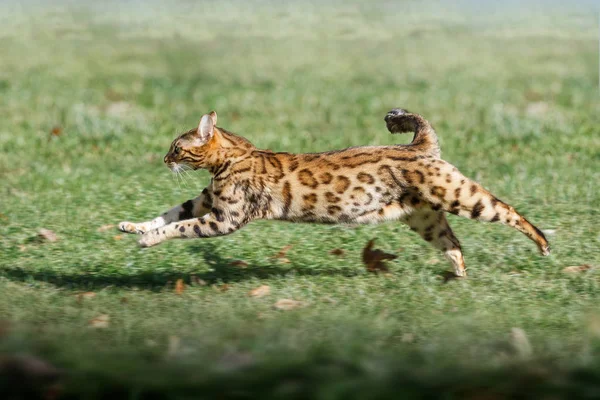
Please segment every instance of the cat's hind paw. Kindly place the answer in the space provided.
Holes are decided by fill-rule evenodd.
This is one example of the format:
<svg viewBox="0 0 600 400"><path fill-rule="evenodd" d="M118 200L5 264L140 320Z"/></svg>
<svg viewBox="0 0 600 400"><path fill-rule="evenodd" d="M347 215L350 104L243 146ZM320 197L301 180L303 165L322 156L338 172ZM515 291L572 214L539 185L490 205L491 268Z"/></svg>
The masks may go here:
<svg viewBox="0 0 600 400"><path fill-rule="evenodd" d="M144 234L146 233L146 229L143 225L125 221L120 223L119 222L118 229L121 231L126 233L139 234Z"/></svg>

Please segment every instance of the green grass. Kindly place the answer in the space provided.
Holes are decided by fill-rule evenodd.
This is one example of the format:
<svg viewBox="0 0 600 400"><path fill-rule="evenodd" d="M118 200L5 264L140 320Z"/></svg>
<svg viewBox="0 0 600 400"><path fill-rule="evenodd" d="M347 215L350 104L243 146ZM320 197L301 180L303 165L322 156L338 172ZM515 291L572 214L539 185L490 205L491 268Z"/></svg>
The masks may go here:
<svg viewBox="0 0 600 400"><path fill-rule="evenodd" d="M149 3L142 8L111 3L93 7L76 3L48 8L0 4L0 322L0 352L34 354L70 372L64 381L67 397L176 398L259 396L289 398L441 397L512 396L523 393L564 397L598 396L600 371L600 334L596 328L600 298L599 162L600 154L597 19L581 8L494 16L484 9L478 16L458 8L420 7L418 2L361 4L202 3ZM143 221L197 194L210 181L207 172L196 172L187 185L176 182L161 160L175 134L195 126L202 114L216 108L220 126L245 136L259 147L294 152L322 151L356 145L407 142L411 138L388 135L382 118L391 107L404 107L424 115L437 128L444 158L524 214L541 229L551 230L552 257L541 258L532 242L511 228L448 217L465 251L470 278L443 284L439 274L449 267L444 258L401 224L353 227L257 222L228 237L191 241L173 241L151 249L138 249L135 237L97 228L124 220ZM399 255L387 276L369 275L359 261L362 247L376 236L377 247ZM523 328L532 346L532 355L515 352L510 329ZM282 297L302 301L305 307L290 311L276 311L272 305ZM111 316L108 329L91 329L87 321L105 313ZM35 239L40 228L52 229L60 239L53 244ZM270 285L272 294L257 300L246 294L259 285ZM585 274L565 274L563 267L584 264L595 266ZM286 264L272 258L282 247L292 244ZM189 283L183 295L173 292L177 278ZM78 300L77 293L95 291L95 298ZM328 254L335 247L346 250L343 258ZM231 260L245 260L247 268L232 266ZM49 137L55 125L63 129L59 136Z"/></svg>

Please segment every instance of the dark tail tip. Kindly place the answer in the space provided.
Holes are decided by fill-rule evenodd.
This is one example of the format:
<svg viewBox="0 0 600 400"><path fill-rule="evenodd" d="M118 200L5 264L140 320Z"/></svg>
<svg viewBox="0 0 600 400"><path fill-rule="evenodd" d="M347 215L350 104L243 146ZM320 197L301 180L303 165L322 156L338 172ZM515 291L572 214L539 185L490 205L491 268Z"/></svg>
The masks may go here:
<svg viewBox="0 0 600 400"><path fill-rule="evenodd" d="M394 108L387 113L384 119L387 122L392 119L396 117L402 116L411 113L407 110L398 108Z"/></svg>
<svg viewBox="0 0 600 400"><path fill-rule="evenodd" d="M389 111L386 115L384 119L386 123L388 130L392 133L399 133L403 132L414 131L415 128L413 124L408 123L406 116L412 115L408 110L396 108Z"/></svg>

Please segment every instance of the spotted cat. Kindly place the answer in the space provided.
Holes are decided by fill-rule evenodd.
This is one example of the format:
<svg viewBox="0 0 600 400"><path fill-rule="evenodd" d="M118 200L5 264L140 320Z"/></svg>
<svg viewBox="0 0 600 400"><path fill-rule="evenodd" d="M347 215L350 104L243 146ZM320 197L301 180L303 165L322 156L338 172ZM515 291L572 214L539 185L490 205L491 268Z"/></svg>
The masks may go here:
<svg viewBox="0 0 600 400"><path fill-rule="evenodd" d="M366 146L326 152L301 154L279 153L258 149L246 139L216 126L217 116L214 111L202 117L198 127L183 134L173 141L164 161L172 170L177 171L185 165L194 169L207 169L212 175L211 183L199 196L172 209L151 221L139 223L123 222L118 227L125 232L143 234L139 242L144 248L175 238L216 237L234 232L255 219L285 220L295 222L340 223L375 223L394 220L402 221L425 240L442 251L450 261L457 276L466 276L466 270L460 244L451 229L445 216L446 212L481 221L499 222L517 229L536 243L543 255L549 255L549 245L543 233L507 204L501 201L477 183L465 177L452 165L441 159L437 137L431 125L420 115L400 109L393 109L384 118L390 133L414 132L414 138L409 145Z"/></svg>

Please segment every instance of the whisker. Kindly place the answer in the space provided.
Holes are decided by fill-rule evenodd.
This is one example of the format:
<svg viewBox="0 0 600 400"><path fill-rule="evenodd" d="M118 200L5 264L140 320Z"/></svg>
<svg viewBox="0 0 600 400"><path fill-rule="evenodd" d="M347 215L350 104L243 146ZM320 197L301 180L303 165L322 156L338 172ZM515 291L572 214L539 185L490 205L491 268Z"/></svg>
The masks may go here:
<svg viewBox="0 0 600 400"><path fill-rule="evenodd" d="M184 185L184 187L190 187L189 182L186 177L181 171L179 174L181 177L182 181Z"/></svg>

